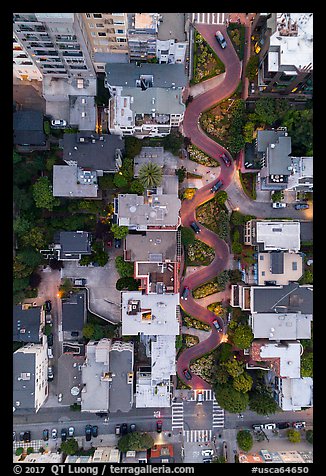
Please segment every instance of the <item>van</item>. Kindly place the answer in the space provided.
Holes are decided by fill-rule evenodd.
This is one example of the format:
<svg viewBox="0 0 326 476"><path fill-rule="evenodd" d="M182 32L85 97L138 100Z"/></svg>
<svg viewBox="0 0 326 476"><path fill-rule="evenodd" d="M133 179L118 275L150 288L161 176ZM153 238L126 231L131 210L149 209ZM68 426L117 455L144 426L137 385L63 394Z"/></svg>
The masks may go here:
<svg viewBox="0 0 326 476"><path fill-rule="evenodd" d="M48 354L48 358L51 359L53 358L53 355L52 348L48 348L47 352Z"/></svg>
<svg viewBox="0 0 326 476"><path fill-rule="evenodd" d="M225 39L221 32L220 31L216 31L215 36L218 42L222 48L223 49L225 48L227 44Z"/></svg>

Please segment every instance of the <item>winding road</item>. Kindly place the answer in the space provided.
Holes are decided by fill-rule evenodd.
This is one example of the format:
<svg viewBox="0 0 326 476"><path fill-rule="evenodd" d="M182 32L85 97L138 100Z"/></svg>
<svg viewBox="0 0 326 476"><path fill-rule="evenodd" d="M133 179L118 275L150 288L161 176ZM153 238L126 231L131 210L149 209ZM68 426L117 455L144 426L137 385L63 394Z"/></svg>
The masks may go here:
<svg viewBox="0 0 326 476"><path fill-rule="evenodd" d="M225 26L219 25L220 30L227 40L227 46L223 51L215 39L216 25L197 25L197 29L224 63L225 71L223 78L216 86L194 98L186 110L183 123L183 135L189 138L193 144L212 157L218 159L220 154L225 153L231 157L228 151L207 136L199 125L199 117L202 112L232 95L240 82L242 69L239 59L227 34ZM210 389L211 385L194 373L191 380L186 380L183 371L189 368L191 361L196 359L217 347L225 338L224 332L218 332L212 323L214 319L218 319L220 326L224 327L223 320L208 309L197 303L190 292L187 300L181 300L181 305L184 311L203 322L210 325L212 330L208 338L182 352L177 361L177 374L182 381L193 389ZM228 245L213 232L201 225L201 230L197 237L215 250L215 257L211 264L204 268L183 279L180 288L181 295L184 287L188 286L191 290L211 279L228 267L230 256ZM217 179L198 190L192 199L183 201L180 212L182 226L188 226L196 219L196 208L211 199L213 195L210 189ZM218 180L222 180L224 189L231 183L236 168L234 162L228 167L222 162Z"/></svg>

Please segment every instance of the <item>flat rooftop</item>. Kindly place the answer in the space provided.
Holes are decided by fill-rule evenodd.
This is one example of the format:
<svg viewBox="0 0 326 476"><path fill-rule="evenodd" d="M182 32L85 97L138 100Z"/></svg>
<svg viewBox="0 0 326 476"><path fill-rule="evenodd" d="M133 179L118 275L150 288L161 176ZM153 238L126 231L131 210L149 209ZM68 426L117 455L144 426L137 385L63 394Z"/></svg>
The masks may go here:
<svg viewBox="0 0 326 476"><path fill-rule="evenodd" d="M185 13L160 13L162 20L159 25L158 34L158 39L161 40L175 39L179 42L186 42L185 25Z"/></svg>
<svg viewBox="0 0 326 476"><path fill-rule="evenodd" d="M133 350L131 351L123 348L124 343L119 349L118 343L114 342L109 355L110 362L109 366L112 377L112 380L109 392L109 412L115 412L119 411L124 412L129 412L133 404ZM131 343L126 343L124 347L130 347Z"/></svg>
<svg viewBox="0 0 326 476"><path fill-rule="evenodd" d="M177 317L177 307L179 304L179 294L143 294L139 291L132 292L122 292L122 335L136 335L140 334L149 335L179 335L179 323Z"/></svg>
<svg viewBox="0 0 326 476"><path fill-rule="evenodd" d="M250 288L252 295L251 299L252 305L252 312L257 313L270 313L281 314L300 313L310 315L312 315L313 309L313 286L309 285L300 285L296 283L291 283L284 286L254 286Z"/></svg>
<svg viewBox="0 0 326 476"><path fill-rule="evenodd" d="M268 253L258 253L257 266L258 264L258 285L263 285L268 281L275 281L275 284L280 285L286 285L291 281L298 281L303 273L303 258L299 253L277 252L272 252Z"/></svg>
<svg viewBox="0 0 326 476"><path fill-rule="evenodd" d="M264 338L271 340L269 341L282 340L311 339L311 329L312 315L299 314L271 313L258 313L251 316L252 328L255 339Z"/></svg>
<svg viewBox="0 0 326 476"><path fill-rule="evenodd" d="M96 107L95 100L94 96L70 96L69 99L70 111L70 115L69 124L72 126L76 126L81 131L95 131L96 125Z"/></svg>
<svg viewBox="0 0 326 476"><path fill-rule="evenodd" d="M86 363L82 367L82 381L84 385L81 394L82 399L81 406L82 411L97 412L107 412L109 407L109 389L110 381L101 379L102 375L109 372L109 361L102 359L97 361L96 351L97 343L91 342L87 345L86 352ZM109 348L107 348L105 353L109 354Z"/></svg>
<svg viewBox="0 0 326 476"><path fill-rule="evenodd" d="M257 244L262 244L263 248L263 251L282 250L287 250L296 252L300 250L300 221L256 221L256 240Z"/></svg>
<svg viewBox="0 0 326 476"><path fill-rule="evenodd" d="M151 340L151 377L153 382L159 383L165 380L169 380L171 375L176 375L175 356L175 335L158 335L155 340Z"/></svg>
<svg viewBox="0 0 326 476"><path fill-rule="evenodd" d="M13 305L13 341L26 342L40 343L41 337L40 327L41 325L41 319L42 311L40 306L32 307L27 308L29 309L23 309L22 305Z"/></svg>
<svg viewBox="0 0 326 476"><path fill-rule="evenodd" d="M125 248L129 261L163 262L167 260L176 261L176 256L177 236L176 232L164 233L157 231L147 231L144 235L136 234L127 234L125 242Z"/></svg>
<svg viewBox="0 0 326 476"><path fill-rule="evenodd" d="M83 198L98 198L98 191L99 193L97 178L97 172L94 170L89 170L83 169L75 165L67 165L63 166L59 165L53 165L53 196L58 197Z"/></svg>
<svg viewBox="0 0 326 476"><path fill-rule="evenodd" d="M291 411L300 410L305 407L309 407L313 406L313 379L309 377L302 378L284 379L282 381L282 407L283 411Z"/></svg>
<svg viewBox="0 0 326 476"><path fill-rule="evenodd" d="M270 358L279 358L280 377L296 378L300 378L300 362L301 346L300 342L291 342L287 343L278 344L274 343L268 343L261 346L260 351L260 356L263 361Z"/></svg>

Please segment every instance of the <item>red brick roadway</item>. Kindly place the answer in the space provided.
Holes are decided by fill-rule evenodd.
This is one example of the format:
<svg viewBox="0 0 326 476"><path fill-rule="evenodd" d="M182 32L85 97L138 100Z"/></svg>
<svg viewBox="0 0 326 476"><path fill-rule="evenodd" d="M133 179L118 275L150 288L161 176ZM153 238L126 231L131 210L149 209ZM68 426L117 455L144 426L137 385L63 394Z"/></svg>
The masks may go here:
<svg viewBox="0 0 326 476"><path fill-rule="evenodd" d="M226 27L221 25L218 27L227 40L227 47L222 51L215 38L216 25L196 25L197 29L225 64L225 78L219 86L204 93L194 99L187 107L183 123L183 134L191 139L191 142L212 157L218 159L220 154L225 153L231 157L228 151L207 136L199 126L199 117L202 112L228 97L235 91L241 78L242 69L240 61L226 32ZM194 360L218 347L224 338L225 330L218 333L212 323L213 319L218 319L220 326L224 325L222 319L206 308L195 302L190 292L187 300L180 300L182 308L192 316L211 326L212 332L208 338L196 345L189 348L182 352L177 361L177 374L182 381L193 389L210 389L211 385L194 373L190 381L186 380L183 373L184 369L189 369L190 363ZM196 237L215 249L215 257L210 265L183 279L180 286L180 294L185 286L188 286L191 290L214 277L226 268L229 260L230 251L227 244L214 233L201 225L201 231ZM195 211L198 206L212 198L211 186L218 180L215 180L197 191L193 199L184 201L180 211L182 226L188 226L195 218ZM226 167L222 161L220 174L218 179L223 181L223 188L227 187L232 179L236 166Z"/></svg>

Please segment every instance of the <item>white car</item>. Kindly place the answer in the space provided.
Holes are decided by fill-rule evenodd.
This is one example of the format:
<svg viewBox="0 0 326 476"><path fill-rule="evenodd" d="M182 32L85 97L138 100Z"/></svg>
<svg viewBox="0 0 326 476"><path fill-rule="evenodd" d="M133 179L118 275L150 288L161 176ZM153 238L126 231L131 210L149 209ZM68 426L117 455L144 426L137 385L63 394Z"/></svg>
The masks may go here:
<svg viewBox="0 0 326 476"><path fill-rule="evenodd" d="M51 126L56 127L66 127L67 123L65 120L51 120Z"/></svg>
<svg viewBox="0 0 326 476"><path fill-rule="evenodd" d="M300 422L295 422L293 423L293 427L297 429L301 429L305 428L306 424L304 421L298 421Z"/></svg>
<svg viewBox="0 0 326 476"><path fill-rule="evenodd" d="M273 204L272 202L272 207L275 208L284 208L286 207L286 203L280 202L274 202Z"/></svg>
<svg viewBox="0 0 326 476"><path fill-rule="evenodd" d="M51 434L52 439L57 439L57 429L52 429Z"/></svg>
<svg viewBox="0 0 326 476"><path fill-rule="evenodd" d="M74 437L74 433L75 431L74 427L70 426L72 427L69 427L68 432L68 436L70 437Z"/></svg>
<svg viewBox="0 0 326 476"><path fill-rule="evenodd" d="M267 430L272 430L276 429L276 424L274 423L268 423L264 425L264 429Z"/></svg>
<svg viewBox="0 0 326 476"><path fill-rule="evenodd" d="M61 392L58 396L58 402L61 402L62 400L63 395Z"/></svg>
<svg viewBox="0 0 326 476"><path fill-rule="evenodd" d="M201 454L203 455L201 456L207 457L212 456L214 454L214 450L212 449L205 449L207 450L202 450Z"/></svg>

